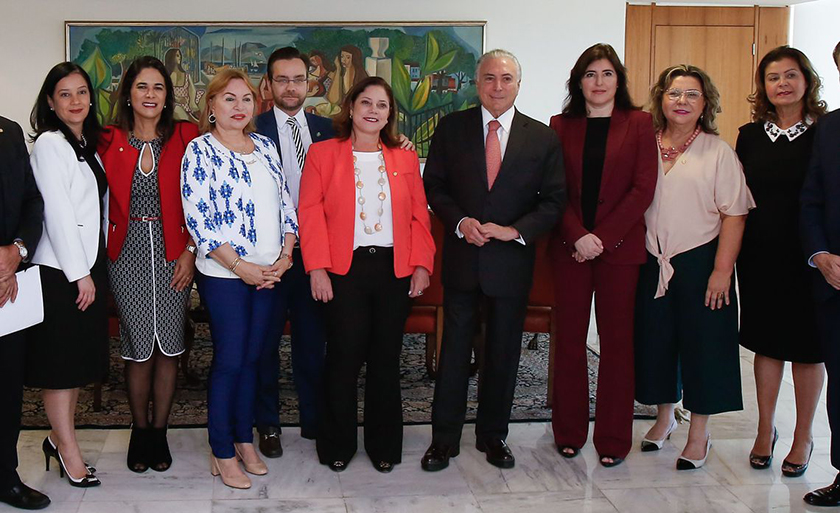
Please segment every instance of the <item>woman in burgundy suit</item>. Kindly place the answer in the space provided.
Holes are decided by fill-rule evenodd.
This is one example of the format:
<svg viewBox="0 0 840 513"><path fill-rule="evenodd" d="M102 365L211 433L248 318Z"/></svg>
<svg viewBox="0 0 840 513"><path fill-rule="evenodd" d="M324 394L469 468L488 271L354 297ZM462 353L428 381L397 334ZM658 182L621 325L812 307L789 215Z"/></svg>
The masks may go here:
<svg viewBox="0 0 840 513"><path fill-rule="evenodd" d="M561 455L568 458L576 456L588 437L589 404L586 344L593 291L595 295L601 354L598 388L597 420L594 433L594 442L604 467L620 464L631 448L634 395L633 348L633 318L636 287L640 265L646 261L644 213L652 201L657 177L656 144L651 117L633 105L627 87L626 71L613 48L606 44L596 44L583 52L573 68L567 85L568 93L562 114L552 117L550 124L562 142L567 181L568 205L552 237L550 248L554 271L556 321L560 327L554 369L553 427L556 444Z"/></svg>

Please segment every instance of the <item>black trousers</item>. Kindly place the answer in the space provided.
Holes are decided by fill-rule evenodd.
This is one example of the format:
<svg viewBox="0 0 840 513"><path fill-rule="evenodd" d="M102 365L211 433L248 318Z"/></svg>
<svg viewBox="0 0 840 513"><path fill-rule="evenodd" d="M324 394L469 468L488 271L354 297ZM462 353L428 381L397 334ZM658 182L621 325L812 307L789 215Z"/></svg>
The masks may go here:
<svg viewBox="0 0 840 513"><path fill-rule="evenodd" d="M8 490L21 482L16 471L18 465L17 452L17 443L20 430L23 386L24 378L25 344L24 332L20 331L0 338L0 399L0 491Z"/></svg>
<svg viewBox="0 0 840 513"><path fill-rule="evenodd" d="M832 435L831 440L831 449L830 453L832 466L840 471L840 295L835 295L827 301L817 303L817 315L821 345L827 373L827 412Z"/></svg>
<svg viewBox="0 0 840 513"><path fill-rule="evenodd" d="M480 290L464 291L444 289L444 323L443 338L432 412L433 440L439 443L455 446L459 444L465 418L472 343L477 328L479 308L483 300L486 310L486 336L483 367L480 371L481 387L476 423L476 436L479 441L506 438L515 388L522 341L522 333L527 307L527 294L520 297L485 297Z"/></svg>
<svg viewBox="0 0 840 513"><path fill-rule="evenodd" d="M364 402L364 447L371 461L401 462L403 429L400 378L400 355L404 328L411 304L409 294L410 278L395 278L392 248L361 247L354 251L351 268L345 276L330 274L335 299L326 304L327 342L324 380L325 404L316 445L320 462L326 464L336 460L349 461L357 450L357 414L358 404L357 383L361 366L367 363Z"/></svg>

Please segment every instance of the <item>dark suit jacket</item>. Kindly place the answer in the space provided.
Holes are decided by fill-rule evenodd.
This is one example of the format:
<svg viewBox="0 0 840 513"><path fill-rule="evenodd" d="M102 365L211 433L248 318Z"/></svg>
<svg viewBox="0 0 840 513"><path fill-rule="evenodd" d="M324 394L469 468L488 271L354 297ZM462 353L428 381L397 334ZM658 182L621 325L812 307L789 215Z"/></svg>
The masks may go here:
<svg viewBox="0 0 840 513"><path fill-rule="evenodd" d="M840 150L840 110L836 110L820 118L817 124L810 165L800 196L801 204L800 231L806 258L818 252L825 251L835 255L840 255ZM825 301L835 296L839 292L828 284L820 273L815 273L814 291L818 301Z"/></svg>
<svg viewBox="0 0 840 513"><path fill-rule="evenodd" d="M654 195L658 172L657 148L651 115L641 111L626 111L615 109L610 122L593 233L604 243L604 252L599 258L611 264L643 264L646 259L644 214L651 203ZM558 135L562 144L569 202L552 238L552 251L555 257L566 257L575 251L574 243L589 232L583 225L581 203L583 156L587 125L586 118L558 115L551 118L550 126Z"/></svg>
<svg viewBox="0 0 840 513"><path fill-rule="evenodd" d="M335 135L331 120L326 118L309 113L305 113L312 143L332 139ZM279 141L279 134L275 114L273 108L257 116L255 121L256 131L260 134L270 138L275 144L282 163L282 156Z"/></svg>
<svg viewBox="0 0 840 513"><path fill-rule="evenodd" d="M0 117L0 245L9 245L16 239L21 239L26 247L31 258L34 254L41 236L43 223L43 201L35 182L23 133L20 127L13 121Z"/></svg>
<svg viewBox="0 0 840 513"><path fill-rule="evenodd" d="M489 296L504 297L527 295L531 286L537 237L549 231L560 218L566 198L562 151L556 134L545 125L516 111L501 168L492 189L488 190L481 108L477 107L445 116L436 128L424 169L424 180L428 201L445 226L442 278L444 286L466 291L480 289ZM465 217L472 217L482 223L489 222L516 228L527 244L514 241L503 242L493 239L479 249L454 234L459 221Z"/></svg>

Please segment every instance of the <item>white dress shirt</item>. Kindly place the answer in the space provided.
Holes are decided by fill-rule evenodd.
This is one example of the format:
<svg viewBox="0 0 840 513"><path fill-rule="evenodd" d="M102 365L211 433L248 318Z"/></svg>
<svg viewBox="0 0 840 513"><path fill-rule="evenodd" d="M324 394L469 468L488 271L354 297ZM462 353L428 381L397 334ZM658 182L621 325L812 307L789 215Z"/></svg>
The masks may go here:
<svg viewBox="0 0 840 513"><path fill-rule="evenodd" d="M489 123L494 120L498 121L501 125L496 132L500 142L501 160L503 162L506 149L510 135L511 127L515 112L515 108L513 106L496 118L483 106L481 106L483 129L483 139L485 143L489 132ZM463 238L464 234L460 230L460 225L466 217L464 217L458 223L455 233L459 238ZM525 240L520 236L514 240L525 246Z"/></svg>
<svg viewBox="0 0 840 513"><path fill-rule="evenodd" d="M287 181L295 208L298 206L300 184L302 169L299 168L296 151L292 136L291 128L286 124L290 116L275 105L273 110L277 125L280 148L278 148L282 162L283 171ZM305 112L301 108L294 117L298 123L302 143L306 153L312 143Z"/></svg>

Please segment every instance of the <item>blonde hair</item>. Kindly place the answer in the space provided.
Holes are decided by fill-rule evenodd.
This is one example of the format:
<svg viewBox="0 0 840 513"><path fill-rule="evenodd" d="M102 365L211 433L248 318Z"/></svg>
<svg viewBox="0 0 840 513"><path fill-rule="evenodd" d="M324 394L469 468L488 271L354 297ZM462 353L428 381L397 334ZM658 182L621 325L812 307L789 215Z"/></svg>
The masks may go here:
<svg viewBox="0 0 840 513"><path fill-rule="evenodd" d="M667 120L662 109L662 100L665 93L670 87L675 78L682 76L694 77L700 82L704 101L704 109L697 123L704 132L717 135L719 134L716 122L716 115L722 111L720 104L720 93L707 73L698 67L685 64L680 64L666 68L661 73L657 81L651 89L649 103L649 111L653 118L655 130L664 130L667 125Z"/></svg>
<svg viewBox="0 0 840 513"><path fill-rule="evenodd" d="M206 89L206 101L201 113L198 125L201 134L209 132L214 128L214 123L209 122L209 117L211 110L211 105L215 97L224 91L232 80L238 79L244 81L253 97L254 103L254 109L256 109L256 101L259 96L256 89L251 82L247 74L240 70L231 68L227 68L218 72L208 85ZM254 132L255 128L254 121L255 111L244 131L246 133Z"/></svg>

